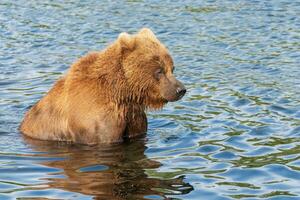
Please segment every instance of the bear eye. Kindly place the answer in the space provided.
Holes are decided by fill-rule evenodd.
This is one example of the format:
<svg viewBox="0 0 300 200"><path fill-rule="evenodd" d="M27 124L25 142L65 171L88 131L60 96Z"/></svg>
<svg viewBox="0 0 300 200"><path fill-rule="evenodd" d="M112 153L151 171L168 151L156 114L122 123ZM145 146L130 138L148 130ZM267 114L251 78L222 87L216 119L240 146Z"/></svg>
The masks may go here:
<svg viewBox="0 0 300 200"><path fill-rule="evenodd" d="M159 79L164 73L164 69L162 68L158 68L155 72L155 77L158 81Z"/></svg>
<svg viewBox="0 0 300 200"><path fill-rule="evenodd" d="M163 70L164 69L160 68L156 70L157 75L158 74L162 74L163 72Z"/></svg>

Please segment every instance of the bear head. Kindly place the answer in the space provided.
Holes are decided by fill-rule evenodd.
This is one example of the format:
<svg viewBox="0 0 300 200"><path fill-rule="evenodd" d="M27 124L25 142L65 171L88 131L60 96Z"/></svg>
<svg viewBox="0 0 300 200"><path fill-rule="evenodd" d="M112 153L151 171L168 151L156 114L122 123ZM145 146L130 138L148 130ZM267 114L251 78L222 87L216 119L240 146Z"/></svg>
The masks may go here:
<svg viewBox="0 0 300 200"><path fill-rule="evenodd" d="M166 47L159 41L151 30L147 28L142 28L137 34L133 35L126 33L121 33L118 38L117 43L121 52L121 62L122 68L126 82L131 98L141 104L148 108L160 109L165 103L176 101L182 98L186 92L184 85L176 79L173 73L174 71L174 66L173 61Z"/></svg>

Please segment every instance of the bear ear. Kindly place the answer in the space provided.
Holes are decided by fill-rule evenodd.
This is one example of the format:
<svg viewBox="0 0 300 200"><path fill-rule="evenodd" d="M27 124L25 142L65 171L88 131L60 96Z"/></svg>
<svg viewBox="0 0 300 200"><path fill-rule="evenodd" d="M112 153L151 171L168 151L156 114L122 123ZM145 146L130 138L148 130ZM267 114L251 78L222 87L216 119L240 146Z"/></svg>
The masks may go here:
<svg viewBox="0 0 300 200"><path fill-rule="evenodd" d="M125 32L121 33L118 37L118 40L122 50L133 50L135 47L135 38L131 35Z"/></svg>
<svg viewBox="0 0 300 200"><path fill-rule="evenodd" d="M153 32L148 28L142 28L139 32L140 35L143 35L154 40L158 40Z"/></svg>

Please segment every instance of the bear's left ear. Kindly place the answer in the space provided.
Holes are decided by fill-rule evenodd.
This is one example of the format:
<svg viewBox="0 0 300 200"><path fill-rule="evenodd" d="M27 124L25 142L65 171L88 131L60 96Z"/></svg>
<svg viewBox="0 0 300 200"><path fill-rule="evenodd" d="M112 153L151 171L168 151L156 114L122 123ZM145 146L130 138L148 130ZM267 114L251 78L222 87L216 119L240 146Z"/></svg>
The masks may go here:
<svg viewBox="0 0 300 200"><path fill-rule="evenodd" d="M123 52L124 49L125 50L134 50L136 44L134 36L131 35L125 32L124 32L120 34L118 38L118 41Z"/></svg>
<svg viewBox="0 0 300 200"><path fill-rule="evenodd" d="M140 35L143 35L154 40L158 40L153 32L148 28L142 28L139 32Z"/></svg>

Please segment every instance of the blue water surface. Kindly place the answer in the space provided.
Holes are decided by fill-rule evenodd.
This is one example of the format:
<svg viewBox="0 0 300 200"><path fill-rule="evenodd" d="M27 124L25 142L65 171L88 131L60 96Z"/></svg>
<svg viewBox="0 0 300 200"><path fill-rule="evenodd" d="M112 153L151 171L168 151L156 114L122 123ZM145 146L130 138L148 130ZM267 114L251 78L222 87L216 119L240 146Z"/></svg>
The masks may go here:
<svg viewBox="0 0 300 200"><path fill-rule="evenodd" d="M300 198L300 2L296 0L259 0L159 1L130 0L126 1L69 1L0 0L0 199L196 199L248 199L292 200ZM25 138L18 132L18 127L26 110L44 95L74 61L88 52L102 49L115 40L120 32L134 33L142 27L150 27L169 49L174 59L176 69L175 74L186 85L188 92L181 101L168 104L163 110L148 113L149 130L145 138L119 145L93 147L36 141Z"/></svg>

